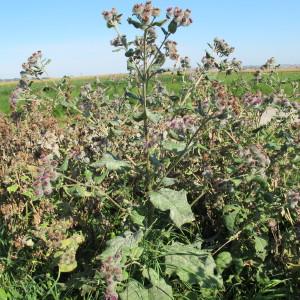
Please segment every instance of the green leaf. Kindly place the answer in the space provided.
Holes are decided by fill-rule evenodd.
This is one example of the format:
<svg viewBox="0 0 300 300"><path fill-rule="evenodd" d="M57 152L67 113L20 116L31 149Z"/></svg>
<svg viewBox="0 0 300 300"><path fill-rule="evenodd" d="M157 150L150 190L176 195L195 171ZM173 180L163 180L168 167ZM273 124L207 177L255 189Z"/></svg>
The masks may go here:
<svg viewBox="0 0 300 300"><path fill-rule="evenodd" d="M0 288L0 300L8 300L9 298L9 296L3 288Z"/></svg>
<svg viewBox="0 0 300 300"><path fill-rule="evenodd" d="M93 181L93 174L90 170L86 169L85 168L84 175L87 181Z"/></svg>
<svg viewBox="0 0 300 300"><path fill-rule="evenodd" d="M108 257L112 257L115 256L120 251L123 257L129 256L132 257L134 253L135 254L139 254L139 249L135 252L132 250L139 248L138 245L140 241L141 241L143 237L143 232L141 231L136 232L138 233L133 233L129 231L127 231L122 235L124 236L118 236L112 239L107 242L107 248L100 254L99 258L103 261L107 259Z"/></svg>
<svg viewBox="0 0 300 300"><path fill-rule="evenodd" d="M161 27L163 25L167 22L167 19L163 19L165 20L155 22L151 25Z"/></svg>
<svg viewBox="0 0 300 300"><path fill-rule="evenodd" d="M144 226L143 222L145 218L145 216L141 215L137 210L133 210L130 214L130 218L133 223L142 227Z"/></svg>
<svg viewBox="0 0 300 300"><path fill-rule="evenodd" d="M121 300L149 300L148 290L143 287L140 283L134 280L130 280L126 288L123 292L119 294Z"/></svg>
<svg viewBox="0 0 300 300"><path fill-rule="evenodd" d="M266 238L258 237L260 236L255 236L254 239L254 243L256 254L256 256L260 258L263 262L264 261L267 255L267 249L266 249L268 245L268 240Z"/></svg>
<svg viewBox="0 0 300 300"><path fill-rule="evenodd" d="M217 269L220 274L228 267L229 267L232 261L232 257L230 252L225 251L220 253L219 253L216 259L215 260L215 264L216 262Z"/></svg>
<svg viewBox="0 0 300 300"><path fill-rule="evenodd" d="M174 178L164 177L162 180L161 184L163 185L161 186L167 187L171 186L177 183L178 180Z"/></svg>
<svg viewBox="0 0 300 300"><path fill-rule="evenodd" d="M133 49L129 49L129 50L125 52L125 56L128 57L130 57L134 55L134 50Z"/></svg>
<svg viewBox="0 0 300 300"><path fill-rule="evenodd" d="M126 91L125 94L125 96L127 99L130 98L132 99L141 101L141 98L133 93L131 92Z"/></svg>
<svg viewBox="0 0 300 300"><path fill-rule="evenodd" d="M135 70L135 66L134 63L129 60L127 62L127 70L130 71L131 71Z"/></svg>
<svg viewBox="0 0 300 300"><path fill-rule="evenodd" d="M236 205L225 205L223 209L223 216L226 228L230 231L232 232L235 230L236 220L238 214L241 210L241 207Z"/></svg>
<svg viewBox="0 0 300 300"><path fill-rule="evenodd" d="M143 24L132 19L133 18L128 18L127 20L129 24L133 25L134 27L138 29L142 29L143 28Z"/></svg>
<svg viewBox="0 0 300 300"><path fill-rule="evenodd" d="M176 22L174 20L169 24L168 29L168 31L173 34L177 31L177 27L178 27Z"/></svg>
<svg viewBox="0 0 300 300"><path fill-rule="evenodd" d="M91 164L91 167L97 168L97 169L102 167L104 166L109 170L119 170L123 168L130 168L130 164L127 162L116 158L112 155L108 153L106 153L100 161L97 161Z"/></svg>
<svg viewBox="0 0 300 300"><path fill-rule="evenodd" d="M180 97L176 95L173 95L169 96L170 100L175 101L173 102L180 100Z"/></svg>
<svg viewBox="0 0 300 300"><path fill-rule="evenodd" d="M17 184L13 184L15 185L12 185L8 187L7 186L7 190L10 194L15 192L19 189L19 185Z"/></svg>
<svg viewBox="0 0 300 300"><path fill-rule="evenodd" d="M158 123L161 118L161 116L159 114L151 112L151 111L147 109L146 112L147 117L150 121L154 123Z"/></svg>
<svg viewBox="0 0 300 300"><path fill-rule="evenodd" d="M168 285L165 281L156 271L151 268L143 270L143 276L149 280L151 282L152 286L148 291L149 295L149 300L168 300L173 299L173 294L172 287Z"/></svg>
<svg viewBox="0 0 300 300"><path fill-rule="evenodd" d="M254 182L258 183L261 187L267 190L269 190L269 186L267 181L264 177L257 175L250 175L252 176L248 176L247 179L248 182Z"/></svg>
<svg viewBox="0 0 300 300"><path fill-rule="evenodd" d="M63 172L67 171L69 162L69 159L67 158L66 157L63 163L59 169L62 173Z"/></svg>
<svg viewBox="0 0 300 300"><path fill-rule="evenodd" d="M138 112L133 115L133 119L137 122L139 122L143 120L144 120L144 116L145 116L144 112Z"/></svg>
<svg viewBox="0 0 300 300"><path fill-rule="evenodd" d="M76 256L76 252L80 244L82 244L85 240L83 235L81 234L74 234L72 237L61 241L61 245L59 250L54 254L54 259L55 257L58 261L58 266L61 273L63 273L72 272L77 266Z"/></svg>
<svg viewBox="0 0 300 300"><path fill-rule="evenodd" d="M174 152L179 153L185 150L186 146L186 143L184 142L178 142L174 140L165 140L162 145L164 149L170 151Z"/></svg>
<svg viewBox="0 0 300 300"><path fill-rule="evenodd" d="M99 176L95 176L93 180L94 180L95 184L100 185L103 181L109 174L109 172L110 171L106 170Z"/></svg>
<svg viewBox="0 0 300 300"><path fill-rule="evenodd" d="M183 224L194 221L194 216L192 212L191 208L187 200L187 192L183 190L179 191L171 190L173 189L164 188L156 192L154 191L150 193L150 200L153 205L161 211L165 211L170 210L170 217L177 227L181 227Z"/></svg>
<svg viewBox="0 0 300 300"><path fill-rule="evenodd" d="M170 300L174 299L172 290L171 286L167 285L164 279L160 277L152 268L143 271L143 276L148 279L152 283L152 287L147 289L137 281L133 280L130 280L126 288L120 295L120 300Z"/></svg>
<svg viewBox="0 0 300 300"><path fill-rule="evenodd" d="M92 193L87 191L86 187L80 185L76 185L72 187L66 187L65 185L64 189L66 192L67 193L71 194L72 196L81 198L90 197L92 196Z"/></svg>
<svg viewBox="0 0 300 300"><path fill-rule="evenodd" d="M27 190L27 191L22 192L22 196L23 195L29 198L30 199L34 199L34 194L31 190Z"/></svg>
<svg viewBox="0 0 300 300"><path fill-rule="evenodd" d="M173 244L165 247L166 252L165 257L166 270L166 274L171 275L175 273L180 279L183 283L199 284L201 288L217 288L222 287L223 283L221 275L215 272L216 268L215 262L210 253L200 249L196 248L191 245L186 245L178 243Z"/></svg>

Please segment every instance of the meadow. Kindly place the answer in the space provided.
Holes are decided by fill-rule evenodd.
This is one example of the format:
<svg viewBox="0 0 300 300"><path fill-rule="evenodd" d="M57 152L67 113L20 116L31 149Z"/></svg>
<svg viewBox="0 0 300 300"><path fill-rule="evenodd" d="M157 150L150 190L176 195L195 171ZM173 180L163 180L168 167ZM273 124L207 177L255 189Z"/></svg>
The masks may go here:
<svg viewBox="0 0 300 300"><path fill-rule="evenodd" d="M126 74L122 75L106 75L71 78L72 92L73 97L79 97L81 87L85 84L90 84L96 81L97 77L106 88L107 86L110 97L116 95L121 96L126 86ZM242 71L241 73L228 75L217 73L211 73L211 78L221 81L230 88L237 80L244 80L249 83L253 80L253 72ZM0 111L4 113L10 113L9 102L9 97L16 86L18 82L2 82L0 85ZM283 88L288 95L291 95L292 90L290 82L300 82L300 71L294 70L279 70L278 73L281 80L284 81ZM177 75L162 75L160 79L162 82L170 92L176 93L180 90L181 80ZM33 84L33 91L42 90L50 84L51 86L51 81L58 82L60 79L54 79L50 80L42 80ZM268 94L272 93L272 89L265 84L263 83L253 87L253 92L260 89L264 94ZM241 87L239 91L235 92L241 96L246 90ZM300 96L299 99L295 99L300 101Z"/></svg>
<svg viewBox="0 0 300 300"><path fill-rule="evenodd" d="M131 41L121 31L122 15L115 9L103 12L104 21L116 36L111 42L112 47L123 52L128 74L93 78L65 78L42 80L49 62L40 51L33 53L23 65L19 82L0 85L0 300L71 300L75 299L134 300L239 300L300 299L300 101L300 72L280 71L273 57L254 72L242 72L241 62L233 57L235 49L222 39L214 38L197 68L191 69L189 57L180 57L174 37L178 30L187 30L192 24L190 9L168 8L164 14L149 1L134 6L127 22L137 30L137 37ZM175 64L173 74L163 67L168 59Z"/></svg>

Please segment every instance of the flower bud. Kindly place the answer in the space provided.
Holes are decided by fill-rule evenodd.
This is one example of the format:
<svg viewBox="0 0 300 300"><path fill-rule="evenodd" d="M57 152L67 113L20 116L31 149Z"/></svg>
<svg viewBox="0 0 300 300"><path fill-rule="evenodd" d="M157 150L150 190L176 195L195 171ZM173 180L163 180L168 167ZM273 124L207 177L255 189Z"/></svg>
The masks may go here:
<svg viewBox="0 0 300 300"><path fill-rule="evenodd" d="M160 14L160 9L158 8L153 8L152 11L152 16L154 17L158 17Z"/></svg>

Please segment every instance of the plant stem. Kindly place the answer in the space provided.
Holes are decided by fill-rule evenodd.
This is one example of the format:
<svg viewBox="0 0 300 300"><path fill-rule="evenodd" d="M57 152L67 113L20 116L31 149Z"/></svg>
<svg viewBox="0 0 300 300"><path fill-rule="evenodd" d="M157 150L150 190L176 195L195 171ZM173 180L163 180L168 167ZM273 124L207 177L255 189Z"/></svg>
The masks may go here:
<svg viewBox="0 0 300 300"><path fill-rule="evenodd" d="M164 174L158 183L156 187L157 188L160 186L164 178L168 176L174 169L178 164L190 150L189 148L193 141L196 137L200 131L202 129L203 125L207 124L208 119L205 118L201 124L199 126L195 132L192 136L188 141L186 145L184 150L182 151L173 164Z"/></svg>
<svg viewBox="0 0 300 300"><path fill-rule="evenodd" d="M79 185L96 189L102 195L110 201L113 205L117 207L122 211L124 211L124 208L123 208L112 198L105 192L100 188L94 185L89 184L85 183L83 183L65 175L61 174L64 178L70 181Z"/></svg>
<svg viewBox="0 0 300 300"><path fill-rule="evenodd" d="M151 167L150 163L149 142L149 130L148 125L147 104L147 90L148 86L147 65L147 50L146 43L147 35L147 31L146 29L144 33L143 44L143 75L141 79L142 81L142 91L143 99L144 121L144 130L145 148L146 170L146 183L145 188L147 193L151 188L150 185L150 177Z"/></svg>
<svg viewBox="0 0 300 300"><path fill-rule="evenodd" d="M189 97L191 94L193 90L193 89L197 88L200 83L201 82L203 78L203 74L201 74L194 85L188 89L182 100L181 99L180 104L186 103L185 102Z"/></svg>

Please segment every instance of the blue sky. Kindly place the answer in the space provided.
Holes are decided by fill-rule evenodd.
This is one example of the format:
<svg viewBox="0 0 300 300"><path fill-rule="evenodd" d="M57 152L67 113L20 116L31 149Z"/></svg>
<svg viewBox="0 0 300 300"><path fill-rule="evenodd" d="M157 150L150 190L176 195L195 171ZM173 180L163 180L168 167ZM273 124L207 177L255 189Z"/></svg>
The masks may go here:
<svg viewBox="0 0 300 300"><path fill-rule="evenodd" d="M121 72L126 72L123 56L119 53L112 53L109 41L114 37L114 32L107 29L100 15L103 10L115 7L127 17L133 5L142 1L120 0L25 0L0 0L0 26L1 30L0 39L0 78L9 78L18 76L22 62L35 50L42 50L45 57L53 59L48 72L50 76L76 75L90 75ZM153 4L164 9L170 6L177 6L191 9L194 22L189 28L181 28L175 38L179 44L180 53L191 57L193 63L200 61L207 43L215 37L223 38L236 48L235 56L246 64L263 64L267 58L274 56L280 64L300 64L300 0L172 0L155 0ZM135 33L128 26L124 17L123 26L123 31L134 37Z"/></svg>

